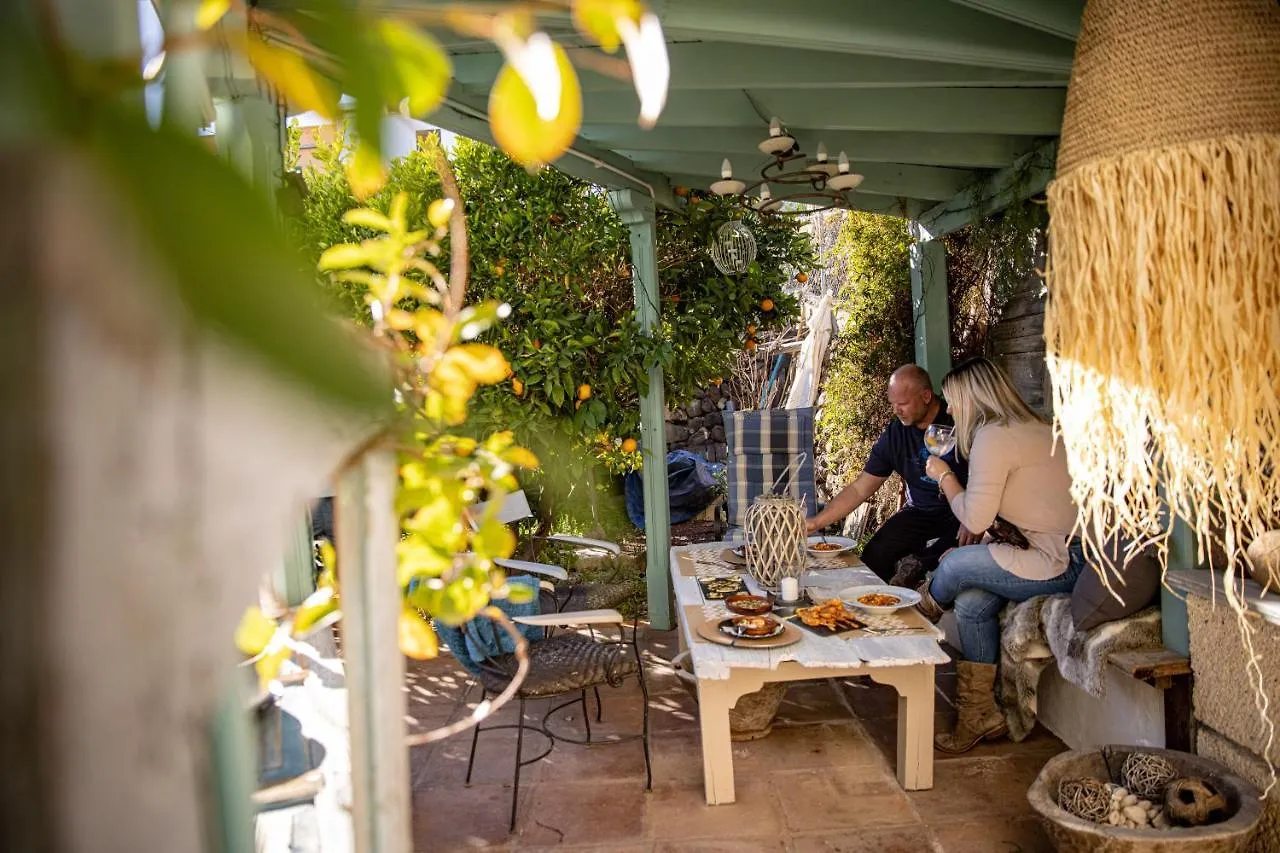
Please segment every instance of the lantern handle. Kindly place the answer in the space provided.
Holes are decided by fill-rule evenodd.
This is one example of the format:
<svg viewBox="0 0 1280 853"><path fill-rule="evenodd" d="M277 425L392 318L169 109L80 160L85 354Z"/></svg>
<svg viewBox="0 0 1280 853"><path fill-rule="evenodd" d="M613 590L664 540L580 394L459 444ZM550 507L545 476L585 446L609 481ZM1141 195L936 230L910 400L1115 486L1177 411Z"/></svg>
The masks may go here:
<svg viewBox="0 0 1280 853"><path fill-rule="evenodd" d="M771 488L772 492L777 493L779 483L787 476L796 465L803 465L807 460L808 456L807 452L802 451L798 456L797 462L788 465L776 479Z"/></svg>

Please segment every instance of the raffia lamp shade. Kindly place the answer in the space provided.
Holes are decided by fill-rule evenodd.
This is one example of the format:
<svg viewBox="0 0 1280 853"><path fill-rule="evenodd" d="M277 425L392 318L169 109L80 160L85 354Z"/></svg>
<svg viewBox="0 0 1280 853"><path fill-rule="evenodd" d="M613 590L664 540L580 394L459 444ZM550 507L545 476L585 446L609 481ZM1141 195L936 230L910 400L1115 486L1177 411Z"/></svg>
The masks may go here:
<svg viewBox="0 0 1280 853"><path fill-rule="evenodd" d="M1280 254L1280 5L1274 0L1091 0L1085 9L1068 92L1055 179L1048 189L1050 245L1046 339L1058 421L1089 539L1101 543L1117 528L1136 539L1162 539L1161 510L1170 506L1206 536L1216 526L1231 561L1280 509Z"/></svg>

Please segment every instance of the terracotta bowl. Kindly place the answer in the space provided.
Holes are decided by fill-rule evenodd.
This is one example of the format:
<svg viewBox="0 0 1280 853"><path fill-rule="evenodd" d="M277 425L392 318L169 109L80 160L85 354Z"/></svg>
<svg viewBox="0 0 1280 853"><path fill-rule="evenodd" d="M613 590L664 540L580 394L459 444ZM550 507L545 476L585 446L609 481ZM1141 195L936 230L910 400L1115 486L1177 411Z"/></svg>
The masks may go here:
<svg viewBox="0 0 1280 853"><path fill-rule="evenodd" d="M740 616L734 618L734 625L746 636L768 636L776 630L778 625L777 620L767 616ZM754 627L749 623L758 622L762 623Z"/></svg>
<svg viewBox="0 0 1280 853"><path fill-rule="evenodd" d="M747 593L737 593L725 599L725 606L730 612L740 615L762 615L772 610L772 603L765 597Z"/></svg>

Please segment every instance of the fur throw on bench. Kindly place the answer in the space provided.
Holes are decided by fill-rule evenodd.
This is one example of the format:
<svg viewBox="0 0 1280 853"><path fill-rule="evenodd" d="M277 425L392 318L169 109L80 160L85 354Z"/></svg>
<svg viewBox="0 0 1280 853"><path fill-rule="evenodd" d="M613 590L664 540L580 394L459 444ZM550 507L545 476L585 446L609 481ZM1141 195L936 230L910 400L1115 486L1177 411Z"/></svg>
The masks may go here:
<svg viewBox="0 0 1280 853"><path fill-rule="evenodd" d="M1021 741L1030 733L1036 721L1038 685L1042 670L1056 659L1059 672L1064 678L1097 698L1105 697L1105 671L1109 654L1117 652L1158 648L1162 646L1160 612L1158 607L1150 607L1128 617L1101 625L1088 632L1076 632L1072 619L1070 594L1036 597L1004 609L1001 619L1000 703L1005 714L1013 741Z"/></svg>

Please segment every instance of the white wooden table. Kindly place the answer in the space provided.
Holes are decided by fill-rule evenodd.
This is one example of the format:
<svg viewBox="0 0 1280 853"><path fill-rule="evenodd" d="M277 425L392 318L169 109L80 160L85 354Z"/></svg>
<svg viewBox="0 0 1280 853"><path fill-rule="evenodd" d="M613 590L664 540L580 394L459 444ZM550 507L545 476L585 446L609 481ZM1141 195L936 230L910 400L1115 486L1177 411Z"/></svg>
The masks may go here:
<svg viewBox="0 0 1280 853"><path fill-rule="evenodd" d="M950 659L937 643L943 634L937 630L932 636L822 637L802 629L802 641L776 649L731 648L699 640L694 633L696 624L685 610L688 605L705 605L697 580L679 571L678 555L699 549L722 549L740 544L723 542L672 548L672 577L679 616L681 649L689 651L698 691L706 802L713 805L735 802L729 711L741 696L758 690L767 682L867 675L877 682L895 687L899 694L896 774L905 790L930 789L933 783L934 667ZM815 567L802 578L802 585L817 597L858 583L882 583L869 569L861 565L850 568L822 569ZM749 577L747 587L759 592Z"/></svg>

